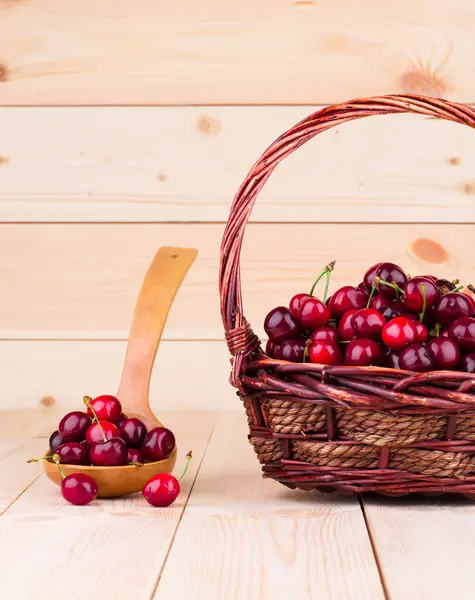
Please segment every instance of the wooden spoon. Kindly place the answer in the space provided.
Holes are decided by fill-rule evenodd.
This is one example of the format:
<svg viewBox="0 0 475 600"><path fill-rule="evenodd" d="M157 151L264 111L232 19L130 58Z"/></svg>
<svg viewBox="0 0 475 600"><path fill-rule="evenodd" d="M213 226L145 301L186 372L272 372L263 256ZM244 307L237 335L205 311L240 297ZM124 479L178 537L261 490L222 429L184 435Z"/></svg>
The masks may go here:
<svg viewBox="0 0 475 600"><path fill-rule="evenodd" d="M124 366L117 396L121 402L125 415L139 418L145 423L148 429L162 425L151 409L149 399L150 381L156 354L171 305L184 278L197 256L197 250L188 248L162 247L157 252L145 276L138 299L129 336ZM166 460L145 464L139 467L131 465L119 467L107 467L62 465L65 475L81 472L90 475L98 483L99 497L115 497L140 491L145 483L154 475L161 472L171 473L176 461L177 451L176 447ZM47 476L58 485L62 484L60 474L54 462L46 460L42 462Z"/></svg>

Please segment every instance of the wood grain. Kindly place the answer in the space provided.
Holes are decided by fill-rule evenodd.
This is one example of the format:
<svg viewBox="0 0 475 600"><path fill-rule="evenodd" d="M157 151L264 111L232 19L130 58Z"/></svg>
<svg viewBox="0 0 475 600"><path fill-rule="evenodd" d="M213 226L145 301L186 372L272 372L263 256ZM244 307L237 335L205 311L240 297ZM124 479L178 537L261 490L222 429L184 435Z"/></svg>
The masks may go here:
<svg viewBox="0 0 475 600"><path fill-rule="evenodd" d="M212 415L195 415L188 421L176 414L169 426L176 432L180 450L179 465L183 464L185 453L191 446L194 456L187 475L183 480L181 495L171 507L160 509L149 506L140 495L105 501L97 501L86 507L70 506L63 500L56 487L42 475L0 519L0 598L36 598L40 589L42 598L58 598L64 596L65 582L68 582L68 597L74 600L96 597L123 599L132 596L138 600L148 600L153 592L161 568L186 503L213 425ZM28 564L28 577L23 573Z"/></svg>
<svg viewBox="0 0 475 600"><path fill-rule="evenodd" d="M223 329L219 314L217 276L222 225L156 225L152 224L120 225L11 225L0 225L0 256L9 257L0 263L0 279L2 283L2 310L0 314L0 339L127 339L133 310L143 276L157 248L163 245L187 245L199 248L200 254L176 298L164 334L164 339L223 339ZM246 316L259 335L263 335L262 323L267 312L276 305L285 304L296 291L306 291L317 273L333 258L337 261L331 290L346 284L358 284L369 265L381 259L399 263L413 275L429 271L450 278L459 277L465 283L474 280L473 245L473 225L353 225L349 224L281 225L251 224L246 231L243 250L243 291Z"/></svg>
<svg viewBox="0 0 475 600"><path fill-rule="evenodd" d="M311 0L305 1L267 0L259 2L221 3L216 0L186 1L176 4L161 0L142 0L118 4L114 0L86 1L76 4L53 0L26 3L3 0L0 27L1 48L0 101L7 105L55 104L298 103L329 103L357 96L406 91L446 96L464 101L475 101L475 84L473 61L475 46L473 31L475 8L468 0L455 0L450 5L429 0L377 3L372 0L364 0L356 5L352 0Z"/></svg>
<svg viewBox="0 0 475 600"><path fill-rule="evenodd" d="M6 222L178 222L226 222L231 201L247 172L267 146L287 129L318 108L314 106L276 107L202 107L0 108L0 220ZM413 115L395 115L360 120L321 134L281 164L260 195L253 216L253 221L270 222L474 222L475 157L472 151L475 134L470 128Z"/></svg>
<svg viewBox="0 0 475 600"><path fill-rule="evenodd" d="M271 481L262 479L256 458L247 440L247 424L243 415L226 417L218 424L203 462L200 473L178 531L155 596L155 600L174 600L178 598L217 600L231 597L237 600L267 600L289 596L305 600L383 600L384 596L359 503L356 499L291 491Z"/></svg>
<svg viewBox="0 0 475 600"><path fill-rule="evenodd" d="M126 342L120 341L85 341L0 341L0 363L2 367L2 393L0 397L0 409L14 409L18 411L41 410L45 418L48 412L65 414L69 410L82 410L82 397L86 394L93 397L106 393L116 393L124 358ZM162 341L152 375L150 396L152 409L160 417L163 410L240 410L241 404L229 382L229 357L225 341ZM186 364L186 381L183 380L183 364ZM213 380L212 394L208 385Z"/></svg>
<svg viewBox="0 0 475 600"><path fill-rule="evenodd" d="M467 499L446 500L435 498L404 500L371 498L365 500L366 514L390 600L444 600L457 597L463 598L471 596L475 583L475 576L472 563L475 533L475 504Z"/></svg>

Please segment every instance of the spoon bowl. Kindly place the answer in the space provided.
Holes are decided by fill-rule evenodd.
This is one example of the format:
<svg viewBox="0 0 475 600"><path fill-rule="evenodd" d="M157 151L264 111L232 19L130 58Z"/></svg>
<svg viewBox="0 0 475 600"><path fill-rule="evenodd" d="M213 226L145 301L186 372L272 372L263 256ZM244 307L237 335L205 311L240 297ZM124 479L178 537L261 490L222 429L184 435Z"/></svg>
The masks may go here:
<svg viewBox="0 0 475 600"><path fill-rule="evenodd" d="M155 358L169 311L179 287L197 255L197 250L189 248L162 247L157 252L145 276L136 305L128 342L123 372L117 396L127 417L136 417L143 421L148 430L162 425L151 409L149 397L150 382ZM171 473L175 465L177 454L177 446L165 460L147 463L140 466L132 465L104 467L94 466L61 465L65 476L75 473L83 473L93 478L98 486L98 497L116 497L138 492L151 477L159 473ZM48 478L56 484L61 486L61 475L55 463L50 459L42 461L44 470ZM45 456L53 455L49 450Z"/></svg>

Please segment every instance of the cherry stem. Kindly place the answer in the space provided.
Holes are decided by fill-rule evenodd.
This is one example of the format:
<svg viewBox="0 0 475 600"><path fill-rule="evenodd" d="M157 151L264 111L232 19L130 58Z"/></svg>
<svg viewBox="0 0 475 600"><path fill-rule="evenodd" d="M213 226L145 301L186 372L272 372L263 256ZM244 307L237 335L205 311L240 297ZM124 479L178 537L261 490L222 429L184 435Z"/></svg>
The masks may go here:
<svg viewBox="0 0 475 600"><path fill-rule="evenodd" d="M104 440L104 443L108 441L105 434L104 430L101 424L100 423L96 413L92 405L92 398L88 396L84 396L83 401L84 404L90 409L93 414L93 416L100 430Z"/></svg>
<svg viewBox="0 0 475 600"><path fill-rule="evenodd" d="M404 294L404 290L403 290L395 283L390 283L381 279L380 277L376 276L375 275L374 282L377 284L382 284L388 287L389 287L393 288L396 292L396 299L400 298L399 297L399 294L403 295Z"/></svg>
<svg viewBox="0 0 475 600"><path fill-rule="evenodd" d="M132 462L127 463L128 465L133 466L139 467L143 467L143 463L134 461Z"/></svg>
<svg viewBox="0 0 475 600"><path fill-rule="evenodd" d="M52 457L49 455L45 455L47 456L32 458L26 461L28 463L34 463L39 462L43 460L50 460Z"/></svg>
<svg viewBox="0 0 475 600"><path fill-rule="evenodd" d="M306 363L308 358L309 358L309 348L311 344L311 340L307 340L303 356L303 363Z"/></svg>
<svg viewBox="0 0 475 600"><path fill-rule="evenodd" d="M464 287L464 285L458 285L460 286L456 287L451 291L456 292L457 292L463 289Z"/></svg>
<svg viewBox="0 0 475 600"><path fill-rule="evenodd" d="M423 298L423 306L419 321L422 323L425 316L426 308L427 308L426 297L425 285L422 281L421 285L421 289Z"/></svg>
<svg viewBox="0 0 475 600"><path fill-rule="evenodd" d="M192 452L191 450L187 453L186 457L186 461L185 466L182 473L178 479L178 481L182 481L181 480L187 472L189 464L192 458Z"/></svg>
<svg viewBox="0 0 475 600"><path fill-rule="evenodd" d="M59 470L61 477L62 480L64 480L65 476L64 472L60 464L60 458L58 454L53 454L52 459L53 457L53 460L57 466Z"/></svg>
<svg viewBox="0 0 475 600"><path fill-rule="evenodd" d="M375 293L377 288L376 283L373 282L370 295L367 303L366 308L370 308L370 304Z"/></svg>
<svg viewBox="0 0 475 600"><path fill-rule="evenodd" d="M437 323L435 326L435 336L437 337L441 336L440 335L441 324Z"/></svg>
<svg viewBox="0 0 475 600"><path fill-rule="evenodd" d="M319 281L321 280L323 276L332 271L333 271L335 265L335 261L333 261L330 263L324 268L315 281L312 286L309 294L312 298L314 290ZM327 282L328 284L328 280L327 278Z"/></svg>
<svg viewBox="0 0 475 600"><path fill-rule="evenodd" d="M328 295L329 288L331 276L331 271L327 271L326 276L326 281L324 293L323 302L324 303L326 302Z"/></svg>
<svg viewBox="0 0 475 600"><path fill-rule="evenodd" d="M475 286L471 285L473 284L468 284L470 285L467 285L467 289L468 289L473 293L475 293Z"/></svg>

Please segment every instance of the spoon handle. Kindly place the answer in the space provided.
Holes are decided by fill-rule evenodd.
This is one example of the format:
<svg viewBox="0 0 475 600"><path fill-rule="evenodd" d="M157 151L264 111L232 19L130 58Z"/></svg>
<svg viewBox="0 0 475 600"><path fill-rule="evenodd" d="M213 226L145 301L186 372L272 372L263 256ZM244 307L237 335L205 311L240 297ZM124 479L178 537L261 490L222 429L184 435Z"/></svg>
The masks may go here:
<svg viewBox="0 0 475 600"><path fill-rule="evenodd" d="M144 278L136 306L129 336L123 372L117 396L121 402L124 412L128 415L141 416L148 426L160 424L150 408L149 397L150 381L156 354L171 305L182 282L198 253L196 249L186 248L162 247L157 252Z"/></svg>

